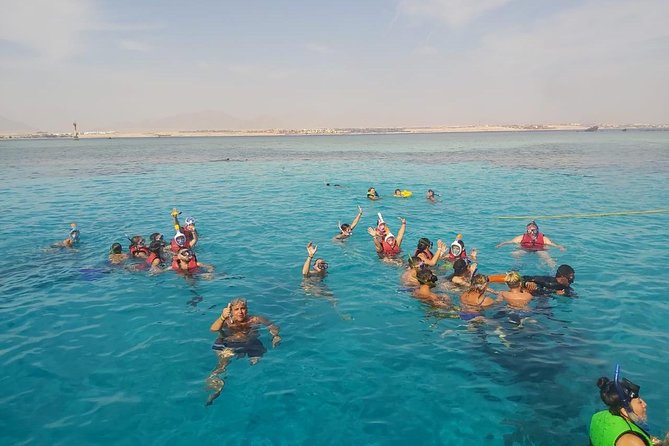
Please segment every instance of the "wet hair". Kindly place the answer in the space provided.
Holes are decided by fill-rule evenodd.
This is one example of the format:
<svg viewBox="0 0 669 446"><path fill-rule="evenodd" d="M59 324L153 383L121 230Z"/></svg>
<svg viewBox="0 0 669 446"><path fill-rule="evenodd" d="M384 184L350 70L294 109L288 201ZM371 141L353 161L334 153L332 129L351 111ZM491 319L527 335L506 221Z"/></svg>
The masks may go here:
<svg viewBox="0 0 669 446"><path fill-rule="evenodd" d="M420 270L416 273L416 277L417 281L421 284L425 284L434 285L438 280L437 276L433 274L433 272L429 268L425 268Z"/></svg>
<svg viewBox="0 0 669 446"><path fill-rule="evenodd" d="M534 226L537 230L538 232L539 228L538 225L533 219L531 222L526 225L526 228L530 229L529 228L530 226Z"/></svg>
<svg viewBox="0 0 669 446"><path fill-rule="evenodd" d="M162 244L160 240L153 240L148 247L150 251L159 254L161 250L164 245Z"/></svg>
<svg viewBox="0 0 669 446"><path fill-rule="evenodd" d="M343 231L347 230L351 228L351 225L347 223L345 223L340 225L340 229Z"/></svg>
<svg viewBox="0 0 669 446"><path fill-rule="evenodd" d="M616 388L615 382L606 377L600 377L597 381L596 385L600 390L600 396L603 402L607 405L610 412L615 415L620 415L620 411L623 407L628 406L628 411L631 399L638 397L640 388L639 386L626 379L623 379L619 382L620 392Z"/></svg>
<svg viewBox="0 0 669 446"><path fill-rule="evenodd" d="M149 238L152 241L156 241L159 236L162 236L162 234L158 232L155 232L151 234Z"/></svg>
<svg viewBox="0 0 669 446"><path fill-rule="evenodd" d="M562 264L557 268L556 277L568 277L574 275L575 273L574 269L570 266L566 264Z"/></svg>
<svg viewBox="0 0 669 446"><path fill-rule="evenodd" d="M144 241L143 237L139 235L135 235L129 239L131 244L131 246L136 245L137 245L141 242L145 242Z"/></svg>
<svg viewBox="0 0 669 446"><path fill-rule="evenodd" d="M408 263L410 268L416 268L421 267L423 266L423 262L421 258L416 255L412 256L408 256Z"/></svg>
<svg viewBox="0 0 669 446"><path fill-rule="evenodd" d="M476 290L481 291L485 289L488 283L488 277L485 275L481 274L477 274L475 275L474 275L471 281L471 288Z"/></svg>
<svg viewBox="0 0 669 446"><path fill-rule="evenodd" d="M241 303L244 307L248 308L247 300L244 298L239 297L241 298L237 298L233 299L230 303L230 306L231 308L236 305Z"/></svg>
<svg viewBox="0 0 669 446"><path fill-rule="evenodd" d="M427 238L420 238L417 245L417 251L424 251L424 250L429 248L432 246L432 242Z"/></svg>
<svg viewBox="0 0 669 446"><path fill-rule="evenodd" d="M454 261L453 265L454 275L456 276L460 276L464 274L467 270L468 266L466 261L460 258Z"/></svg>
<svg viewBox="0 0 669 446"><path fill-rule="evenodd" d="M522 277L518 271L511 271L506 274L505 279L506 284L511 288L517 288L521 286L522 284Z"/></svg>
<svg viewBox="0 0 669 446"><path fill-rule="evenodd" d="M113 243L110 248L109 254L121 254L122 252L122 245L119 243Z"/></svg>

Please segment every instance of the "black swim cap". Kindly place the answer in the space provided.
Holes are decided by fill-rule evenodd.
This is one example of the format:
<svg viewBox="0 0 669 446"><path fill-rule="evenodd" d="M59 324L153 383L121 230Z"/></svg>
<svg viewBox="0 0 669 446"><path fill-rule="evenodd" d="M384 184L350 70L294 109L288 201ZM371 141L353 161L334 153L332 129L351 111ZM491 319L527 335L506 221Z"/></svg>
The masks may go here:
<svg viewBox="0 0 669 446"><path fill-rule="evenodd" d="M418 242L417 249L421 251L431 247L432 246L432 242L427 238L420 238Z"/></svg>
<svg viewBox="0 0 669 446"><path fill-rule="evenodd" d="M110 254L118 254L122 253L122 245L119 243L113 243L110 248Z"/></svg>
<svg viewBox="0 0 669 446"><path fill-rule="evenodd" d="M567 277L567 278L574 275L575 273L574 269L570 266L566 264L563 264L558 267L556 274L556 277Z"/></svg>
<svg viewBox="0 0 669 446"><path fill-rule="evenodd" d="M433 274L431 270L427 268L419 270L416 275L417 281L421 284L427 284L434 285L438 280L437 276Z"/></svg>

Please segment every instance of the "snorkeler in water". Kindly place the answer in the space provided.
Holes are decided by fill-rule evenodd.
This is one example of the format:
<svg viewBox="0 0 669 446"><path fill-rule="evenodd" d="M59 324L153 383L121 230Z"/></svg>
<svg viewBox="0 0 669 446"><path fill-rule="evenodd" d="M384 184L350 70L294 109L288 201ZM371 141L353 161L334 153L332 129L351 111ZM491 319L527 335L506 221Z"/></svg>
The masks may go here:
<svg viewBox="0 0 669 446"><path fill-rule="evenodd" d="M373 187L370 187L367 192L367 198L374 201L377 200L381 199L381 198L376 191L377 190Z"/></svg>
<svg viewBox="0 0 669 446"><path fill-rule="evenodd" d="M534 295L548 295L554 293L558 295L562 295L571 297L575 296L575 292L571 286L575 279L575 271L570 265L565 264L558 266L555 276L522 276L525 283L525 288Z"/></svg>
<svg viewBox="0 0 669 446"><path fill-rule="evenodd" d="M428 189L427 193L426 194L426 199L431 202L434 203L438 201L437 197L440 195L435 194L435 193L432 189Z"/></svg>
<svg viewBox="0 0 669 446"><path fill-rule="evenodd" d="M201 270L204 270L209 275L205 278L210 278L215 268L211 265L199 262L193 251L187 248L181 248L178 252L172 259L171 268L175 271L182 274L191 275Z"/></svg>
<svg viewBox="0 0 669 446"><path fill-rule="evenodd" d="M508 291L503 291L499 292L499 296L509 307L517 309L526 309L533 296L527 291L523 289L523 285L522 276L516 271L512 271L507 273L505 278L505 282L509 289Z"/></svg>
<svg viewBox="0 0 669 446"><path fill-rule="evenodd" d="M423 264L427 266L435 266L441 258L442 254L446 252L446 245L440 240L437 241L437 249L435 253L431 252L430 248L432 248L433 244L428 238L421 238L418 242L414 257L418 257Z"/></svg>
<svg viewBox="0 0 669 446"><path fill-rule="evenodd" d="M435 287L438 280L437 276L428 268L424 267L417 271L416 276L417 282L419 283L419 287L413 292L413 296L429 303L434 306L443 307L450 307L451 303L450 298L444 294L436 294L431 289Z"/></svg>
<svg viewBox="0 0 669 446"><path fill-rule="evenodd" d="M178 217L181 213L177 208L173 208L171 215L173 217L173 221L177 234L181 233L185 236L188 243L187 247L193 249L198 241L198 235L197 231L195 227L195 219L192 217L186 217L183 227L179 222Z"/></svg>
<svg viewBox="0 0 669 446"><path fill-rule="evenodd" d="M272 338L272 347L278 346L282 339L279 334L279 328L266 318L259 316L249 315L247 301L241 298L237 298L230 302L215 321L211 324L210 331L220 334L212 346L218 358L218 363L207 379L208 387L214 391L208 398L206 405L211 405L220 394L225 384L219 375L224 372L231 359L235 357L239 358L248 356L252 365L256 364L266 350L260 339L259 326L266 326Z"/></svg>
<svg viewBox="0 0 669 446"><path fill-rule="evenodd" d="M354 229L358 224L363 213L363 210L361 206L358 206L358 214L354 219L351 224L343 223L345 224L338 224L339 230L341 232L334 237L335 240L344 240L351 236Z"/></svg>
<svg viewBox="0 0 669 446"><path fill-rule="evenodd" d="M119 243L113 243L110 248L108 258L110 263L114 265L119 265L126 261L129 257L127 253L122 253L122 245Z"/></svg>
<svg viewBox="0 0 669 446"><path fill-rule="evenodd" d="M314 266L311 270L311 262L318 248L311 242L309 242L306 248L308 253L308 255L303 265L302 274L305 278L310 277L318 277L322 278L326 276L328 268L328 264L323 258L317 258L314 262Z"/></svg>
<svg viewBox="0 0 669 446"><path fill-rule="evenodd" d="M402 243L406 229L406 219L399 217L401 224L397 237L396 237L389 231L383 222L383 226L386 231L384 236L381 236L379 232L379 225L377 225L377 229L368 228L368 233L372 236L377 254L382 258L387 258L396 257L400 252Z"/></svg>
<svg viewBox="0 0 669 446"><path fill-rule="evenodd" d="M80 232L75 222L70 224L71 229L69 233L67 238L62 241L52 245L51 246L55 248L60 247L73 248L77 246L80 240Z"/></svg>
<svg viewBox="0 0 669 446"><path fill-rule="evenodd" d="M534 220L526 225L526 232L511 239L500 243L495 246L498 248L510 244L518 244L522 249L514 253L515 257L524 252L536 252L544 262L552 267L555 267L555 262L550 256L547 251L547 247L556 247L561 251L565 251L565 247L554 242L547 236L539 231L537 223Z"/></svg>

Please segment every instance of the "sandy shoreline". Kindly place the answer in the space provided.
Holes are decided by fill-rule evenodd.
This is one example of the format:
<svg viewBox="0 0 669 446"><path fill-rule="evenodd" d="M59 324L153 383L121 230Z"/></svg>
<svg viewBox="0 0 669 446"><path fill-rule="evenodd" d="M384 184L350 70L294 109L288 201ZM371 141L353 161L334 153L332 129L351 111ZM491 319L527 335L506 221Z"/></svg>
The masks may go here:
<svg viewBox="0 0 669 446"><path fill-rule="evenodd" d="M406 134L455 133L478 132L516 132L539 131L562 131L609 130L669 130L669 125L609 125L593 127L577 124L556 124L554 125L494 125L423 127L353 128L288 129L227 130L156 130L134 131L84 131L78 134L80 139L142 138L168 137L215 137L238 136L280 136L359 135ZM74 133L26 132L16 132L6 133L0 132L0 139L37 139L72 138Z"/></svg>

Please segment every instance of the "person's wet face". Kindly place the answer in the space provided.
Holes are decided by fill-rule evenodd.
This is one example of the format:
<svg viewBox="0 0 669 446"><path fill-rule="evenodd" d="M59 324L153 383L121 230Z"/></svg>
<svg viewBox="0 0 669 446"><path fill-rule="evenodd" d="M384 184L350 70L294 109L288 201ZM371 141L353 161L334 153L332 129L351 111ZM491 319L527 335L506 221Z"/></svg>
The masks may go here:
<svg viewBox="0 0 669 446"><path fill-rule="evenodd" d="M567 286L569 286L574 282L575 278L575 274L570 274L566 276L560 276L556 277L556 281L562 285Z"/></svg>
<svg viewBox="0 0 669 446"><path fill-rule="evenodd" d="M639 396L630 400L630 407L636 416L640 418L644 422L647 418L647 405L645 401Z"/></svg>
<svg viewBox="0 0 669 446"><path fill-rule="evenodd" d="M386 242L389 244L387 245L394 246L396 244L396 240L395 237L388 237L386 240Z"/></svg>
<svg viewBox="0 0 669 446"><path fill-rule="evenodd" d="M247 310L247 304L243 302L239 302L232 305L231 310L231 314L234 321L242 321L246 320L248 308Z"/></svg>

